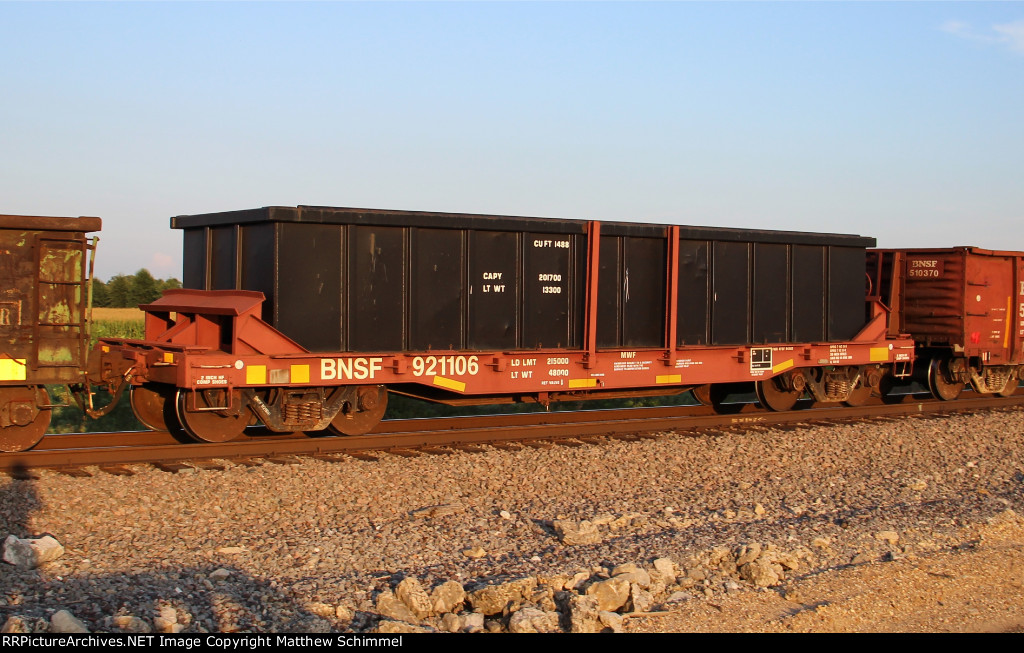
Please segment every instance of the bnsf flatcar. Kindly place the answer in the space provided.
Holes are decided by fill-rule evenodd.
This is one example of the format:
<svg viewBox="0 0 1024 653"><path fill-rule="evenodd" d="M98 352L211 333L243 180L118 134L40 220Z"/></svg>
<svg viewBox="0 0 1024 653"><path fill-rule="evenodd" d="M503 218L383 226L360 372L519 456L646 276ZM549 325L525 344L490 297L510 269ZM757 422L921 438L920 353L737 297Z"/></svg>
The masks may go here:
<svg viewBox="0 0 1024 653"><path fill-rule="evenodd" d="M886 377L910 375L915 343L889 330L882 302L865 297L865 256L874 239L845 235L315 207L272 207L247 211L175 217L171 227L184 229L184 287L147 306L146 343L103 340L102 371L93 381L131 385L131 402L144 422L158 428L180 425L191 437L212 441L234 439L254 420L280 432L328 429L341 434L367 433L382 418L388 391L454 405L528 401L540 402L693 392L705 402L715 403L724 384L752 382L763 405L784 411L806 394L819 401L864 402Z"/></svg>

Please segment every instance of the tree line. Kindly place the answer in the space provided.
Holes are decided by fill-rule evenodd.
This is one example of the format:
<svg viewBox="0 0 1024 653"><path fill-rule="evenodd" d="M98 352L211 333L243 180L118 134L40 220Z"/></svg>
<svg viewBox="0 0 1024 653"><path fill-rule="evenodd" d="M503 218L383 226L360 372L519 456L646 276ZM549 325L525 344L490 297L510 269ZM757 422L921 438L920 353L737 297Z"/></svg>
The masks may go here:
<svg viewBox="0 0 1024 653"><path fill-rule="evenodd" d="M100 307L135 307L141 304L148 304L160 297L164 289L181 288L181 282L175 278L163 279L155 279L147 269L143 268L133 275L117 275L104 282L98 279L93 279L93 306Z"/></svg>

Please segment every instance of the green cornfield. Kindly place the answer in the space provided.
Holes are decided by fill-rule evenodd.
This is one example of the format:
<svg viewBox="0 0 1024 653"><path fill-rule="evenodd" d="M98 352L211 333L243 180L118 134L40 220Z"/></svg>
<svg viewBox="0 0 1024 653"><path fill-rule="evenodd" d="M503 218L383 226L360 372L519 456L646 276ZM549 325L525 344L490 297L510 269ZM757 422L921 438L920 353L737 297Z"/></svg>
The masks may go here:
<svg viewBox="0 0 1024 653"><path fill-rule="evenodd" d="M145 429L135 418L130 407L127 392L123 394L116 408L109 414L98 420L89 419L78 406L74 399L64 386L48 386L47 388L53 403L63 405L54 409L48 433L65 433L141 430ZM144 338L144 321L141 313L135 309L95 309L93 322L91 326L90 351L100 337L112 337L138 339ZM95 409L104 406L111 400L111 396L104 390L100 390L94 396L93 400ZM107 314L98 317L101 311Z"/></svg>

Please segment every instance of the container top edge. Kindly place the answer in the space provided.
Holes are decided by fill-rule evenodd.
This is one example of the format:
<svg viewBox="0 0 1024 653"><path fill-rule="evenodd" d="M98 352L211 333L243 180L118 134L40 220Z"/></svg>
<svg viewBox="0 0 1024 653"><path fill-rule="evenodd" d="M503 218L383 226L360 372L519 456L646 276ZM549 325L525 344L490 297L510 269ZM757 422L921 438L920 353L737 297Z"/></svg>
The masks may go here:
<svg viewBox="0 0 1024 653"><path fill-rule="evenodd" d="M270 206L254 209L176 216L170 219L172 229L184 229L266 223L303 223L352 225L401 226L433 228L478 229L501 231L534 231L546 233L584 234L590 220L483 214L311 206L300 205L296 207ZM875 247L875 238L851 234L789 231L691 225L679 225L681 238L739 241L826 244L862 247ZM664 237L670 223L647 223L598 220L602 234L644 237Z"/></svg>

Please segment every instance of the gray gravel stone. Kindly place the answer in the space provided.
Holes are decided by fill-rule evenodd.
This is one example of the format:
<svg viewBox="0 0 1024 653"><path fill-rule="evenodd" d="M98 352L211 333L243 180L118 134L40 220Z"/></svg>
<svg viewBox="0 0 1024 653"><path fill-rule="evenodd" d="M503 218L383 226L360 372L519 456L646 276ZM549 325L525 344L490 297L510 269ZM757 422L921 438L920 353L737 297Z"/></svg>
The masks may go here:
<svg viewBox="0 0 1024 653"><path fill-rule="evenodd" d="M469 592L466 599L474 611L483 613L485 615L493 615L518 609L526 600L526 595L536 587L538 581L533 576L512 581L483 587Z"/></svg>
<svg viewBox="0 0 1024 653"><path fill-rule="evenodd" d="M430 628L416 625L402 621L383 620L379 623L376 632L383 634L407 634L428 633L433 631Z"/></svg>
<svg viewBox="0 0 1024 653"><path fill-rule="evenodd" d="M432 589L430 595L430 599L432 610L434 614L442 614L456 611L462 604L467 596L462 584L452 580L449 580Z"/></svg>
<svg viewBox="0 0 1024 653"><path fill-rule="evenodd" d="M598 615L600 623L612 632L615 633L622 633L623 617L619 614L609 611L600 611Z"/></svg>
<svg viewBox="0 0 1024 653"><path fill-rule="evenodd" d="M51 616L49 632L63 634L78 634L89 633L90 631L84 622L77 618L70 612L66 610L59 610Z"/></svg>
<svg viewBox="0 0 1024 653"><path fill-rule="evenodd" d="M559 621L560 617L558 613L530 607L526 607L514 612L509 618L509 631L515 633L548 633L559 632Z"/></svg>
<svg viewBox="0 0 1024 653"><path fill-rule="evenodd" d="M11 534L5 540L3 546L3 561L24 569L33 569L48 562L55 560L63 555L65 551L63 546L53 537L48 535L38 538L21 539Z"/></svg>
<svg viewBox="0 0 1024 653"><path fill-rule="evenodd" d="M463 628L469 631L483 629L485 624L485 616L481 613L470 613L462 615L461 617L463 624Z"/></svg>
<svg viewBox="0 0 1024 653"><path fill-rule="evenodd" d="M390 591L384 591L376 597L376 610L380 615L394 620L412 623L416 623L420 620L416 613L411 610L407 604Z"/></svg>
<svg viewBox="0 0 1024 653"><path fill-rule="evenodd" d="M41 618L28 618L16 615L8 617L0 629L0 633L9 634L20 634L43 633L49 631L49 622Z"/></svg>
<svg viewBox="0 0 1024 653"><path fill-rule="evenodd" d="M420 621L434 613L432 601L418 580L413 577L405 577L396 588L394 593L396 598L404 604L415 616Z"/></svg>
<svg viewBox="0 0 1024 653"><path fill-rule="evenodd" d="M578 523L573 521L565 520L554 520L553 527L560 542L566 545L583 545L599 543L602 539L601 533L596 525L589 521L585 520Z"/></svg>
<svg viewBox="0 0 1024 653"><path fill-rule="evenodd" d="M593 583L587 587L586 594L597 599L598 609L604 611L614 611L624 606L630 595L630 584L628 580L620 576Z"/></svg>
<svg viewBox="0 0 1024 653"><path fill-rule="evenodd" d="M588 595L574 595L568 599L570 632L575 633L590 633L599 632L601 628L599 616L599 603L596 597Z"/></svg>
<svg viewBox="0 0 1024 653"><path fill-rule="evenodd" d="M765 581L819 570L948 547L960 528L1024 510L1024 412L1016 411L781 431L768 429L742 435L668 437L574 448L524 449L336 463L309 459L298 465L243 466L227 462L223 471L202 470L184 477L136 464L130 477L98 473L87 479L42 471L37 481L0 480L0 533L54 533L68 549L41 571L5 565L0 618L34 624L66 606L91 630L115 630L114 617L138 615L158 631L294 632L315 627L365 632L379 625L376 596L391 591L399 578L413 577L430 590L432 628L443 631L454 622L444 616L473 603L439 599L441 586L479 589L531 578L531 586L494 599L496 624L525 608L558 612L577 629L606 629L578 592L635 562L644 560L655 604L719 597L725 591L751 591ZM457 614L464 630L484 630L484 615L480 612ZM559 546L557 521L565 533L589 533L587 543ZM646 600L633 582L623 610ZM210 574L223 567L232 573L226 582L211 582ZM755 542L762 553L738 566L738 556L753 554ZM474 546L486 553L477 559L460 553ZM159 607L168 607L172 618L158 624ZM345 605L346 617L318 608ZM890 530L898 539L875 537Z"/></svg>
<svg viewBox="0 0 1024 653"><path fill-rule="evenodd" d="M677 568L674 562L670 558L664 557L653 560L652 564L655 570L659 572L665 582L670 584L674 582L677 575Z"/></svg>
<svg viewBox="0 0 1024 653"><path fill-rule="evenodd" d="M143 619L136 616L127 615L125 616L117 616L113 618L112 623L115 628L123 632L144 634L152 632L152 626Z"/></svg>
<svg viewBox="0 0 1024 653"><path fill-rule="evenodd" d="M655 602L655 595L651 592L645 590L636 585L632 585L630 592L630 610L638 612L645 612L651 610Z"/></svg>

